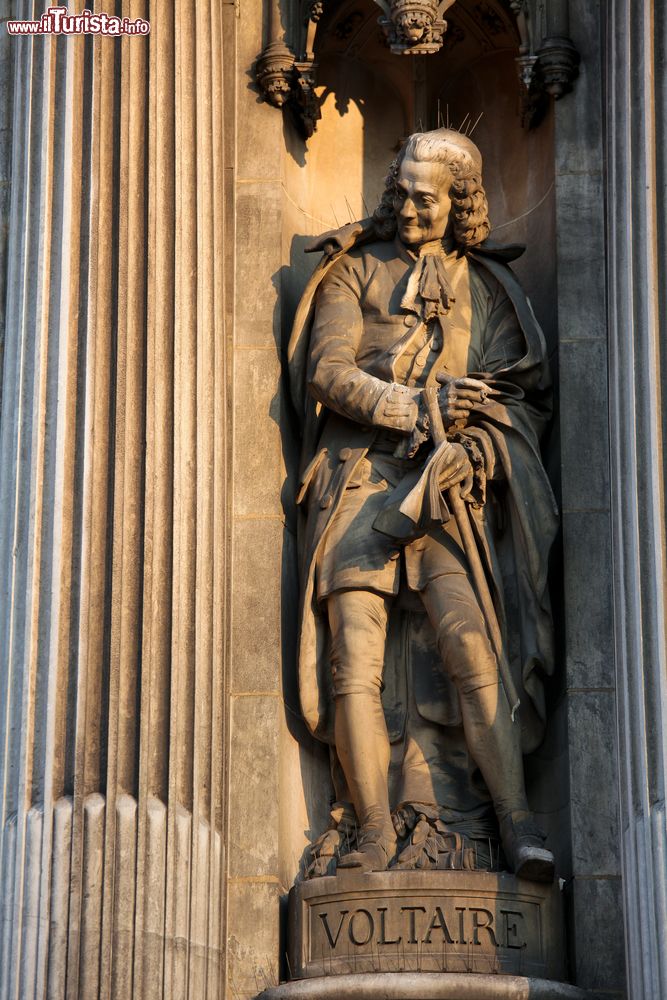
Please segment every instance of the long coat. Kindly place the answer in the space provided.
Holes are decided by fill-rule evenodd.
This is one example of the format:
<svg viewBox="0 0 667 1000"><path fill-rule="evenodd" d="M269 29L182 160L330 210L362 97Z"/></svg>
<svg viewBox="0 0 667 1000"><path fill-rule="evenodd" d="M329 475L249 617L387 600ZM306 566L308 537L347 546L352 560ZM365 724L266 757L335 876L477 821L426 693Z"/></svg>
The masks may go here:
<svg viewBox="0 0 667 1000"><path fill-rule="evenodd" d="M523 346L509 365L495 364L493 372L475 372L497 391L472 421L493 447L497 462L501 463L505 486L496 499L502 508L502 531L498 530L498 519L470 510L480 553L506 639L508 658L522 701L520 716L524 751L532 750L541 741L545 716L543 678L553 671L553 636L547 582L548 554L557 529L557 508L540 456L539 439L551 412L551 385L544 338L529 302L503 257L518 256L514 248L496 248L488 242L467 252L469 261L504 289L514 311ZM351 418L318 403L307 387L311 332L319 288L333 265L351 251L365 245L364 254L387 258L382 245L372 243L372 227L356 224L336 234L310 280L298 308L288 352L293 400L303 420L303 445L299 494L300 616L298 672L301 707L306 722L314 736L333 744L333 708L326 608L318 604L315 587L317 558L355 468L371 449L380 428ZM419 708L424 717L437 722L442 714L430 697ZM351 412L359 396L363 368L350 379ZM382 378L392 382L393 375L390 349Z"/></svg>

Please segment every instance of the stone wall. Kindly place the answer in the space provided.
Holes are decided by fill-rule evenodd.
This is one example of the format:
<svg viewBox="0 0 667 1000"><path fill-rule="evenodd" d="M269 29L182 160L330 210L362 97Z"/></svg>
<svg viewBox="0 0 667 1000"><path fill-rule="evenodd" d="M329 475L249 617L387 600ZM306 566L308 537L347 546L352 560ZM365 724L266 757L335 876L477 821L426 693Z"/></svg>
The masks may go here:
<svg viewBox="0 0 667 1000"><path fill-rule="evenodd" d="M571 955L576 983L606 996L624 991L623 927L618 812L618 757L616 737L616 679L614 671L609 477L608 378L605 259L602 22L599 4L572 7L569 28L583 59L573 93L556 105L556 175L561 464L564 584L564 641L566 692L563 707L566 715L569 752L571 879L567 889L571 905Z"/></svg>
<svg viewBox="0 0 667 1000"><path fill-rule="evenodd" d="M259 99L250 70L267 40L267 5L261 0L178 2L122 0L122 13L151 20L150 40L10 39L0 29L0 120L0 690L0 998L198 997L250 998L288 974L281 911L306 847L328 822L328 765L300 722L293 666L297 591L293 500L298 446L283 362L293 309L315 259L302 254L307 238L372 208L395 145L433 103L489 102L500 78L502 114L487 114L476 134L491 170L509 178L489 190L499 237L526 239L534 249L520 268L558 363L560 408L550 449L550 470L562 485L562 567L553 565L562 671L550 694L553 715L548 741L529 766L532 795L552 838L566 883L572 980L603 1000L626 995L635 1000L656 1000L667 992L665 819L664 422L660 375L664 351L665 259L664 64L667 22L657 0L571 6L570 32L582 56L580 79L532 134L518 130L511 49L477 51L477 91L452 59L421 78L376 45L377 62L324 46L319 77L324 117L306 145L288 119ZM14 0L11 14L31 17L34 3ZM511 180L523 168L526 186Z"/></svg>

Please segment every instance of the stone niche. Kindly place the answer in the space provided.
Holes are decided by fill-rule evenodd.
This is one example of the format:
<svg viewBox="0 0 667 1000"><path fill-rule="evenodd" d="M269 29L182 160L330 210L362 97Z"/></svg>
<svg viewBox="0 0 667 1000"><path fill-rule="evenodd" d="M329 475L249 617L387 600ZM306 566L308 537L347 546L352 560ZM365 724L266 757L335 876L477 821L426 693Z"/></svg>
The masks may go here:
<svg viewBox="0 0 667 1000"><path fill-rule="evenodd" d="M416 59L392 55L377 24L378 8L370 2L326 5L316 39L317 89L322 115L316 131L307 143L285 118L284 198L282 210L283 259L288 263L281 271L281 323L285 345L300 296L319 255L303 253L313 236L370 214L379 201L387 169L405 137L413 130L434 128L447 122L464 130L476 123L472 136L484 155L484 176L494 237L503 243L525 243L531 249L513 266L529 296L547 341L550 358L555 358L557 347L554 162L553 120L550 112L536 129L526 129L521 122L515 58L518 44L516 25L504 4L492 5L496 16L480 21L472 0L459 0L447 13L449 28L441 52ZM545 739L535 754L525 760L530 802L555 854L559 871L566 879L571 865L568 815L567 743L562 698L565 676L560 668L546 692L550 716ZM294 637L284 643L283 683L290 710L287 724L301 748L290 777L303 787L302 812L284 816L291 857L298 857L305 848L303 829L316 837L327 822L327 803L323 803L328 767L322 746L311 741L298 721L299 707L294 674ZM288 474L283 491L288 527L293 526L298 456L297 433L286 426L282 436ZM557 496L559 492L559 449L555 428L545 446L545 463ZM294 609L298 602L296 560L293 554L292 571L283 572L283 608ZM552 586L558 632L559 557L555 551ZM452 741L460 742L460 726L444 730ZM403 751L395 741L392 768Z"/></svg>
<svg viewBox="0 0 667 1000"><path fill-rule="evenodd" d="M267 996L404 997L580 997L584 994L570 986L566 926L567 897L560 887L571 871L569 823L567 741L563 703L564 677L560 668L546 692L549 720L544 743L525 763L530 803L554 853L561 882L547 887L495 871L397 871L360 877L348 874L304 880L310 843L326 828L331 797L325 748L311 740L300 723L292 636L284 646L283 683L288 706L287 725L300 751L290 751L286 773L301 789L290 793L291 811L281 805L283 850L290 859L302 858L289 899L288 928L281 978L293 981L268 992ZM303 253L313 236L371 214L379 200L387 168L407 134L447 124L471 133L484 155L484 173L494 237L503 243L526 243L531 249L515 266L545 333L551 359L557 353L557 333L553 114L548 111L536 129L522 125L516 63L519 35L508 4L489 0L483 19L474 0L459 0L447 13L448 31L440 53L416 58L392 55L377 22L378 8L369 2L325 4L316 39L316 91L322 112L315 133L306 141L285 117L282 218L281 325L285 345L297 303L319 255ZM296 493L297 436L287 425L282 433L287 472L283 501ZM555 435L545 443L545 463L558 496L559 446ZM283 608L297 608L296 560L292 572L283 572ZM405 748L394 740L391 771L398 770ZM452 721L444 737L461 744L460 722ZM475 978L480 993L467 992L460 974ZM560 582L556 552L552 588L557 605ZM295 514L287 499L288 536ZM410 987L406 976L426 977Z"/></svg>

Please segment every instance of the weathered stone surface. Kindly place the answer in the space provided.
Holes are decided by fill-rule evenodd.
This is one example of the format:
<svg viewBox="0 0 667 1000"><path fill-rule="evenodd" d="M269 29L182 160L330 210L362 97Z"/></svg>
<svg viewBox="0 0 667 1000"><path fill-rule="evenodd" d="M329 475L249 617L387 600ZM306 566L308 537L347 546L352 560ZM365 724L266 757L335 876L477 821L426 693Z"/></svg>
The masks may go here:
<svg viewBox="0 0 667 1000"><path fill-rule="evenodd" d="M568 700L571 810L572 826L572 862L574 875L616 875L620 874L618 800L618 769L615 736L615 693L608 691L570 692Z"/></svg>
<svg viewBox="0 0 667 1000"><path fill-rule="evenodd" d="M282 568L282 543L284 527L279 518L250 518L236 520L234 527L234 559L232 603L232 692L257 692L278 691L281 681L281 608L280 595L277 589L257 586L260 580L280 580Z"/></svg>
<svg viewBox="0 0 667 1000"><path fill-rule="evenodd" d="M573 968L577 983L584 989L595 988L625 991L625 946L621 879L617 878L575 879L573 886L574 914Z"/></svg>
<svg viewBox="0 0 667 1000"><path fill-rule="evenodd" d="M602 173L588 174L576 172L557 177L556 185L559 217L576 220L576 224L563 225L558 228L558 290L560 306L559 323L561 341L606 336L606 289L604 277L604 218L602 206Z"/></svg>
<svg viewBox="0 0 667 1000"><path fill-rule="evenodd" d="M280 305L282 250L280 238L281 222L282 191L278 183L247 182L238 184L236 205L237 267L241 283L235 318L235 347L276 348L280 335Z"/></svg>
<svg viewBox="0 0 667 1000"><path fill-rule="evenodd" d="M249 1000L265 990L278 985L280 978L279 964L280 942L279 908L280 890L277 882L270 880L255 880L239 881L231 880L228 884L228 926L226 988L235 1000Z"/></svg>
<svg viewBox="0 0 667 1000"><path fill-rule="evenodd" d="M537 976L559 980L564 978L563 905L557 886L546 886L509 876L477 872L412 872L360 874L344 873L297 884L290 894L290 965L296 978L364 972L395 972L404 971L476 973Z"/></svg>
<svg viewBox="0 0 667 1000"><path fill-rule="evenodd" d="M562 458L563 467L562 500L563 510L607 510L609 503L609 459L607 393L607 357L606 342L600 339L577 342L565 341L560 345L560 412L565 415L561 422Z"/></svg>
<svg viewBox="0 0 667 1000"><path fill-rule="evenodd" d="M563 542L567 557L564 568L565 618L567 631L566 654L566 674L568 688L613 688L615 683L614 660L612 595L609 583L611 568L611 526L609 512L565 511L563 515Z"/></svg>
<svg viewBox="0 0 667 1000"><path fill-rule="evenodd" d="M232 696L230 766L233 777L230 791L229 870L231 877L273 876L277 870L278 832L278 776L279 714L281 703L277 697L269 695Z"/></svg>
<svg viewBox="0 0 667 1000"><path fill-rule="evenodd" d="M534 978L477 974L424 973L404 972L399 974L393 973L381 973L319 978L286 984L263 992L258 1000L588 1000L588 995L576 987Z"/></svg>
<svg viewBox="0 0 667 1000"><path fill-rule="evenodd" d="M579 74L572 95L565 101L557 103L555 107L556 129L556 142L554 152L557 172L577 174L599 172L603 165L602 133L603 85L601 42L600 35L603 21L600 0L591 0L590 3L570 8L569 26L572 39L581 55ZM596 234L586 230L585 243Z"/></svg>
<svg viewBox="0 0 667 1000"><path fill-rule="evenodd" d="M234 513L238 515L266 516L282 513L281 490L285 475L282 465L281 437L279 423L281 410L280 399L280 364L275 352L270 349L237 350L234 363L235 385ZM255 447L247 446L250 441L260 443Z"/></svg>

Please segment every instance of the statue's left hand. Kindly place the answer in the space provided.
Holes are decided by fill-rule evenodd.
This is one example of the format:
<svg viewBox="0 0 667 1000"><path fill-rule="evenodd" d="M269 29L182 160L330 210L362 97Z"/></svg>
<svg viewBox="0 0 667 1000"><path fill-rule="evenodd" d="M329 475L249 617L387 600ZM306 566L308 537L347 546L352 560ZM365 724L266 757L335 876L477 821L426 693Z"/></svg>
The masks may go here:
<svg viewBox="0 0 667 1000"><path fill-rule="evenodd" d="M441 459L439 469L440 475L439 484L442 491L461 483L460 492L463 497L470 495L473 484L473 468L465 448L457 442L448 442L446 449Z"/></svg>
<svg viewBox="0 0 667 1000"><path fill-rule="evenodd" d="M445 428L463 429L466 425L471 411L475 405L483 404L486 400L490 388L480 380L468 377L453 378L442 373L436 376L437 380L441 385L438 395L439 404Z"/></svg>

